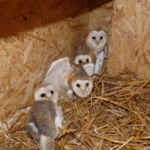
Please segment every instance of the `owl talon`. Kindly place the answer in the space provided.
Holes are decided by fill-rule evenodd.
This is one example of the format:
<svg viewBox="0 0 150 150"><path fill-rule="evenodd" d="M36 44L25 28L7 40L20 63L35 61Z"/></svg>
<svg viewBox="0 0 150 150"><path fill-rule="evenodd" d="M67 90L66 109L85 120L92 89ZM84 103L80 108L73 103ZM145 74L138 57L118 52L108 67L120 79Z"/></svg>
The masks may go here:
<svg viewBox="0 0 150 150"><path fill-rule="evenodd" d="M40 141L40 136L36 138L35 137L34 141L37 145Z"/></svg>
<svg viewBox="0 0 150 150"><path fill-rule="evenodd" d="M35 133L35 135L40 136L40 132L36 132L38 133Z"/></svg>
<svg viewBox="0 0 150 150"><path fill-rule="evenodd" d="M36 127L34 123L30 122L27 126L27 129L26 129L32 138L34 139L40 136L40 132L39 131Z"/></svg>

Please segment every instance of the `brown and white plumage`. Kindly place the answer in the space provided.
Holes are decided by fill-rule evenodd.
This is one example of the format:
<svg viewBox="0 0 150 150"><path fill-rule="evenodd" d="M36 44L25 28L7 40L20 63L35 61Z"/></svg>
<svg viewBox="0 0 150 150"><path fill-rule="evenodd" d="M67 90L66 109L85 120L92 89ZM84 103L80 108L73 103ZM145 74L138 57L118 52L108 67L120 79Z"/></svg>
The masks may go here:
<svg viewBox="0 0 150 150"><path fill-rule="evenodd" d="M35 103L31 111L31 113L29 117L29 123L28 121L27 129L30 135L35 141L38 145L40 150L54 150L55 145L54 143L57 136L59 132L58 127L62 126L62 124L64 119L62 111L60 106L57 105L58 97L58 93L56 89L53 85L47 85L44 87L42 87L36 91L34 96L35 98Z"/></svg>
<svg viewBox="0 0 150 150"><path fill-rule="evenodd" d="M86 44L85 42L83 43L81 43L76 51L75 58L74 57L74 62L72 64L78 65L82 66L89 76L92 76L94 73L96 59L96 55L94 54Z"/></svg>
<svg viewBox="0 0 150 150"><path fill-rule="evenodd" d="M52 101L44 100L40 101L37 101L34 106L32 112L31 111L32 120L29 120L30 124L33 120L33 122L38 130L39 130L40 134L40 140L38 144L40 149L41 150L49 150L54 149L53 147L49 147L50 142L54 140L57 136L59 132L57 126L55 124L56 112L54 107L55 107L53 102Z"/></svg>
<svg viewBox="0 0 150 150"><path fill-rule="evenodd" d="M82 66L89 76L92 76L94 73L95 68L95 64L93 63L84 63L80 65L82 65Z"/></svg>
<svg viewBox="0 0 150 150"><path fill-rule="evenodd" d="M74 62L77 66L77 64L86 63L91 63L95 64L96 60L96 56L90 49L86 44L85 42L83 43L81 43L76 51L75 55Z"/></svg>
<svg viewBox="0 0 150 150"><path fill-rule="evenodd" d="M87 97L91 92L93 88L93 82L91 78L86 72L82 66L76 65L72 65L71 71L68 77L68 81L69 85L70 86L72 91L76 93L77 96L82 97Z"/></svg>
<svg viewBox="0 0 150 150"><path fill-rule="evenodd" d="M82 66L72 66L71 67L68 57L63 58L59 59L55 61L54 61L49 69L43 82L43 86L44 85L48 83L51 83L56 87L59 92L66 91L67 91L67 94L71 99L73 92L78 96L81 97L85 97L89 95L92 90L93 86L93 82L91 78L85 71ZM79 87L77 87L81 85L83 86ZM84 90L83 88L84 86ZM78 84L80 85L77 85Z"/></svg>
<svg viewBox="0 0 150 150"><path fill-rule="evenodd" d="M91 62L83 62L85 63L80 63L76 65L78 66L82 66L83 68L89 76L92 76L94 73L95 68L95 64ZM72 65L75 65L74 61L73 63L72 61Z"/></svg>

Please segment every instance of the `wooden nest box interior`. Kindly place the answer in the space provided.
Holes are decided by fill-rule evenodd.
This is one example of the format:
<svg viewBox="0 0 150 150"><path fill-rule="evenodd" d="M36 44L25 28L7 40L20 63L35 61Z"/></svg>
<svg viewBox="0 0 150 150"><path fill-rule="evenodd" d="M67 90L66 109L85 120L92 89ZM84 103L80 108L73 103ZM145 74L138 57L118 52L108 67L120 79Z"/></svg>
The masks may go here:
<svg viewBox="0 0 150 150"><path fill-rule="evenodd" d="M15 1L8 0L4 0L0 2L0 66L1 64L0 71L0 89L1 91L0 96L1 98L0 105L6 118L11 115L19 109L27 107L33 103L32 96L33 98L34 89L41 83L44 78L50 64L50 63L59 58L63 57L68 56L72 59L74 56L74 50L76 45L87 36L90 30L100 28L105 30L109 38L110 34L112 18L113 2L108 3L108 0L99 2L95 1L82 0L76 1L75 0L71 1L68 0L64 1L59 0L55 1L43 0L39 1L21 0L22 1L14 0ZM1 119L3 118L1 115Z"/></svg>
<svg viewBox="0 0 150 150"><path fill-rule="evenodd" d="M87 37L87 36L92 29L103 30L106 32L108 38L107 43L109 50L108 62L105 67L105 76L100 76L100 80L95 83L95 90L96 94L92 94L93 97L100 96L100 103L104 102L103 110L109 100L108 95L113 99L113 95L109 94L109 86L115 90L119 87L114 88L114 86L133 86L132 94L128 87L129 96L126 92L120 94L127 94L126 96L132 99L136 92L148 92L148 94L143 97L149 101L149 90L150 89L144 90L145 86L150 87L149 83L150 73L150 1L148 0L1 0L0 3L0 111L1 115L0 130L0 149L5 147L4 142L8 144L7 138L9 138L9 134L14 132L12 122L16 121L12 116L23 109L23 113L27 112L27 108L33 104L34 100L33 95L36 88L40 86L50 65L55 60L67 56L73 61L76 46ZM127 149L136 147L138 137L131 136L127 139L122 139L123 131L113 121L114 124L108 129L117 126L116 132L121 136L116 141L112 140L109 136L98 140L88 138L93 142L84 141L84 136L81 138L77 137L74 132L74 137L79 138L77 142L79 142L78 150L95 149L94 143L97 145L95 150L108 149L116 146L114 143L118 144L117 149L123 149L128 145ZM148 133L150 131L150 127L143 118L147 115L138 113L137 117L142 122L142 126L139 130L146 128ZM60 149L73 150L71 146L65 147L69 134L63 140L57 141ZM64 104L62 104L64 113L75 110L82 105L79 103L72 108L71 102L70 104L66 104L67 108L66 111ZM115 101L108 106L110 108L117 103L117 108L122 107L128 111L135 112L131 107L127 108L124 104ZM23 140L12 135L13 139L23 144L15 149L20 149L23 145L25 149L31 149L31 145L27 144L24 144ZM105 111L98 108L97 104L98 100L85 107L87 116L91 114L86 110L89 109L95 104L94 108L100 112ZM89 136L94 137L93 133L88 132L92 123L88 124L82 128ZM75 128L69 130L70 126L68 124L68 132L73 132L80 131ZM125 84L125 79L130 77L135 80L126 80L130 84ZM130 117L130 114L123 113L117 116L118 118L125 114ZM103 141L106 140L110 142L103 146ZM135 118L133 116L129 118L137 123ZM123 81L121 80L120 75L125 75ZM108 76L114 77L114 81L112 78L109 80ZM119 112L113 111L114 115ZM84 123L83 119L79 120L84 124ZM131 144L129 144L130 141L135 141ZM106 122L106 127L110 126ZM75 117L77 120L79 114ZM100 92L96 90L100 88ZM143 137L140 133L139 137ZM143 145L139 148L143 149ZM105 82L106 84L106 90L105 90ZM140 99L138 103L140 106ZM105 95L105 91L108 93Z"/></svg>

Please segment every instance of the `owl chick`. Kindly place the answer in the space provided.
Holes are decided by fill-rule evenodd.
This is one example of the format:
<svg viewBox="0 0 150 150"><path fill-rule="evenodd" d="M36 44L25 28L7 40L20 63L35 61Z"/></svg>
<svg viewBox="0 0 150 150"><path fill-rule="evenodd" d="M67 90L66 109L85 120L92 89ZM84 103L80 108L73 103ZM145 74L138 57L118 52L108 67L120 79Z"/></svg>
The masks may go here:
<svg viewBox="0 0 150 150"><path fill-rule="evenodd" d="M107 58L108 56L108 52L106 44L107 40L107 38L106 33L102 30L100 31L94 30L92 31L91 31L86 39L86 43L93 51L96 55L96 59L95 70L94 72L96 73L100 73L101 72L104 60L104 58Z"/></svg>
<svg viewBox="0 0 150 150"><path fill-rule="evenodd" d="M99 54L99 53L103 51L105 46L106 46L107 38L106 33L102 30L100 31L94 30L90 32L86 39L86 44L93 50L97 57Z"/></svg>
<svg viewBox="0 0 150 150"><path fill-rule="evenodd" d="M71 63L77 65L78 65L82 66L89 76L92 76L94 73L95 68L96 56L88 47L85 42L83 43L81 43L78 48L76 52L74 62Z"/></svg>
<svg viewBox="0 0 150 150"><path fill-rule="evenodd" d="M35 103L32 109L31 114L29 117L29 122L27 126L27 131L28 131L30 135L38 145L40 150L54 150L55 144L55 139L57 136L59 132L58 127L62 127L63 126L62 124L64 119L62 111L60 106L57 105L58 97L58 93L55 87L54 86L49 84L44 87L42 87L38 90L36 91L34 96L35 98Z"/></svg>
<svg viewBox="0 0 150 150"><path fill-rule="evenodd" d="M90 49L86 44L85 42L83 43L81 43L78 48L75 55L74 63L77 65L77 64L86 63L91 63L95 64L96 60L96 56Z"/></svg>
<svg viewBox="0 0 150 150"><path fill-rule="evenodd" d="M53 84L57 89L59 92L66 91L67 91L67 95L71 98L72 98L73 92L78 96L81 97L87 97L91 92L93 88L93 82L91 78L86 72L83 68L82 66L70 65L69 58L67 57L56 60L52 63L49 69L43 82L43 85L45 85L49 83Z"/></svg>

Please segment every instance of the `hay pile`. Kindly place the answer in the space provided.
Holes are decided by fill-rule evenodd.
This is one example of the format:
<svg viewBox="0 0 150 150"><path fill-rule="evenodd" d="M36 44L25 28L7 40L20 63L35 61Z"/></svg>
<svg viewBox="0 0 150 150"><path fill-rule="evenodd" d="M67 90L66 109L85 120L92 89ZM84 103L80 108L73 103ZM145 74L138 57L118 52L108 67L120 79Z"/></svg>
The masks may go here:
<svg viewBox="0 0 150 150"><path fill-rule="evenodd" d="M61 132L58 139L56 141L56 150L114 150L126 150L141 149L150 150L149 138L150 140L150 114L149 110L150 104L150 80L140 80L132 74L115 76L109 76L104 73L99 76L99 79L95 82L93 91L90 96L84 99L83 98L79 98L73 102L69 99L62 99L60 100L66 120L65 128ZM34 143L30 138L29 135L24 132L26 125L26 120L29 112L24 112L18 116L17 120L9 127L6 120L5 121L7 128L1 135L0 142L0 149L9 149L22 150L37 149L37 147Z"/></svg>

